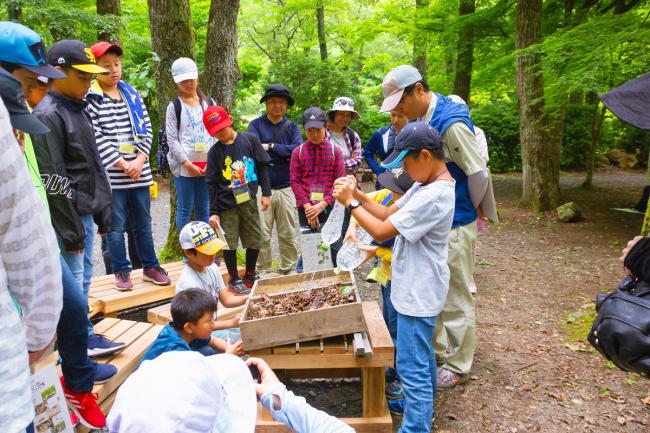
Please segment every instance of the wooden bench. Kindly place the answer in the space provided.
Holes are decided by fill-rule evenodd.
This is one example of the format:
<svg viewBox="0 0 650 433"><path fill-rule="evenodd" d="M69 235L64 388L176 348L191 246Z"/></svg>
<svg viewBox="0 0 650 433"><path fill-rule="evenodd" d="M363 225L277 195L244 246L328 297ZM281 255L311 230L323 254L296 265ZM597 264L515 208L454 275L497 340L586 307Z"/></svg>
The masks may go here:
<svg viewBox="0 0 650 433"><path fill-rule="evenodd" d="M171 310L170 312L171 303L148 309L147 312L147 320L151 323L165 325L171 322ZM224 307L220 302L217 309L217 316L218 320L226 320L231 318L243 311L243 306L231 308ZM261 279L276 277L280 275L276 273L268 273L262 276Z"/></svg>
<svg viewBox="0 0 650 433"><path fill-rule="evenodd" d="M103 412L107 414L115 399L117 390L121 385L136 368L144 354L156 338L163 327L155 324L110 318L105 318L94 326L95 333L101 333L109 339L127 343L127 347L119 353L95 359L99 363L110 363L119 370L111 379L104 383L94 385L93 392L98 394L98 403ZM78 433L85 433L90 430L80 425L76 428Z"/></svg>
<svg viewBox="0 0 650 433"><path fill-rule="evenodd" d="M170 299L175 295L175 285L185 265L182 261L163 265L172 281L172 285L160 286L142 280L142 269L131 272L131 279L133 283L133 289L129 291L120 291L115 288L113 274L92 278L88 298L89 306L93 309L92 314L102 313L107 317L116 317L117 313L121 311ZM222 277L227 280L227 271L223 263L220 267Z"/></svg>
<svg viewBox="0 0 650 433"><path fill-rule="evenodd" d="M385 368L394 365L394 346L377 302L363 302L363 311L373 355L369 358L355 358L351 335L336 337L251 351L250 355L262 358L283 378L361 377L362 387L362 417L341 419L354 428L357 433L392 433L392 420L385 401ZM272 421L271 415L264 409L259 408L256 433L283 433L289 431L285 425Z"/></svg>

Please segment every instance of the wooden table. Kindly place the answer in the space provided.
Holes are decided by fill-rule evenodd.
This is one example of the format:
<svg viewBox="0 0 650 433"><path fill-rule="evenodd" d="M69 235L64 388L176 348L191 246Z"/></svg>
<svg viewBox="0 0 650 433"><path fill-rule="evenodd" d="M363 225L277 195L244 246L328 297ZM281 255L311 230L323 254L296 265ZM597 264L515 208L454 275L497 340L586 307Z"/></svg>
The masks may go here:
<svg viewBox="0 0 650 433"><path fill-rule="evenodd" d="M115 317L120 311L170 299L175 295L175 285L185 265L183 262L174 262L163 265L172 281L172 285L160 286L142 280L142 269L131 272L131 279L133 283L133 289L129 291L119 291L115 287L113 274L92 278L88 299L89 306L93 309L92 314L102 313L107 317ZM226 282L229 278L225 265L221 264L220 271Z"/></svg>
<svg viewBox="0 0 650 433"><path fill-rule="evenodd" d="M377 302L363 302L363 310L373 354L372 358L355 358L350 336L335 337L265 349L251 351L251 356L263 358L274 370L286 370L286 378L346 377L360 376L362 384L362 417L342 419L360 433L392 433L392 420L385 401L385 368L394 365L394 347ZM256 433L283 433L291 431L283 424L274 422L267 410L259 409Z"/></svg>

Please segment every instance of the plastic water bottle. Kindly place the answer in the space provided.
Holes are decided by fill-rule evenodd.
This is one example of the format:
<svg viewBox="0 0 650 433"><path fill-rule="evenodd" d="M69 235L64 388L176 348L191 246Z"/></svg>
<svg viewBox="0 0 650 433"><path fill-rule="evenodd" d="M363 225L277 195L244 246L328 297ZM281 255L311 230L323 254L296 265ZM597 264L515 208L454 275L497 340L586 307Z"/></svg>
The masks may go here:
<svg viewBox="0 0 650 433"><path fill-rule="evenodd" d="M337 241L341 236L342 229L345 212L345 207L341 203L337 201L334 206L326 222L321 229L321 238L324 243L330 245Z"/></svg>
<svg viewBox="0 0 650 433"><path fill-rule="evenodd" d="M350 271L358 267L364 260L366 256L365 252L359 249L359 246L368 245L372 242L372 237L362 228L358 228L356 234L357 238L357 242L346 242L339 251L337 257L337 267L343 271Z"/></svg>

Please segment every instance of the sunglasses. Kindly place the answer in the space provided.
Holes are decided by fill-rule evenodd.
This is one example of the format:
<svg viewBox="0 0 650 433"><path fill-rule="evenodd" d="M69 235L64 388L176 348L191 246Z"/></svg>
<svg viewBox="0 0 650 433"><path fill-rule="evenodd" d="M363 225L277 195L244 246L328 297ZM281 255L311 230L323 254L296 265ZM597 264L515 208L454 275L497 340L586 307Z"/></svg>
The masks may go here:
<svg viewBox="0 0 650 433"><path fill-rule="evenodd" d="M336 101L336 105L346 105L352 107L354 107L354 103L351 99L347 99L340 99Z"/></svg>

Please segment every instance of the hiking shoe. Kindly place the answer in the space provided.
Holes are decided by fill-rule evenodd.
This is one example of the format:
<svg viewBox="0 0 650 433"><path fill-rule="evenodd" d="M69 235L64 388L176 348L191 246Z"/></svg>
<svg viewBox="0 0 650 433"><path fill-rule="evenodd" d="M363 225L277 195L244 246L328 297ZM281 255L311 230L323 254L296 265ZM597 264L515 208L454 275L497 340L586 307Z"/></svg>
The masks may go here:
<svg viewBox="0 0 650 433"><path fill-rule="evenodd" d="M402 386L398 378L395 377L391 380L387 380L385 390L385 394L388 399L394 400L398 400L403 398L403 391Z"/></svg>
<svg viewBox="0 0 650 433"><path fill-rule="evenodd" d="M249 295L251 291L251 289L247 287L243 280L240 278L230 279L230 286L234 292L238 295Z"/></svg>
<svg viewBox="0 0 650 433"><path fill-rule="evenodd" d="M398 416L402 416L404 412L405 404L405 400L403 399L397 400L391 399L387 399L387 405L389 410L392 415Z"/></svg>
<svg viewBox="0 0 650 433"><path fill-rule="evenodd" d="M162 267L158 266L158 267L146 269L143 270L143 275L142 279L145 281L151 282L156 285L171 285L171 279L169 278L167 273Z"/></svg>
<svg viewBox="0 0 650 433"><path fill-rule="evenodd" d="M445 368L437 368L437 376L436 389L446 389L454 387L459 384L464 383L469 379L469 375L464 375L453 372Z"/></svg>
<svg viewBox="0 0 650 433"><path fill-rule="evenodd" d="M95 357L109 355L120 351L128 345L125 343L112 341L100 334L95 334L88 337L88 357Z"/></svg>
<svg viewBox="0 0 650 433"><path fill-rule="evenodd" d="M94 383L97 384L105 383L117 373L117 368L111 364L99 363L94 363Z"/></svg>
<svg viewBox="0 0 650 433"><path fill-rule="evenodd" d="M375 267L369 272L365 278L365 281L373 283L377 283L378 281L378 268Z"/></svg>
<svg viewBox="0 0 650 433"><path fill-rule="evenodd" d="M96 393L88 392L81 393L75 392L67 388L63 377L60 378L67 404L72 413L78 418L78 422L91 429L101 429L106 425L106 421L105 417L97 403L98 396Z"/></svg>
<svg viewBox="0 0 650 433"><path fill-rule="evenodd" d="M260 278L259 274L255 273L251 274L246 274L243 281L247 288L252 289L253 285L254 285L255 281L259 280Z"/></svg>
<svg viewBox="0 0 650 433"><path fill-rule="evenodd" d="M120 271L115 274L115 279L114 281L116 289L122 291L127 291L132 290L133 286L132 282L130 278L130 273L125 271Z"/></svg>

